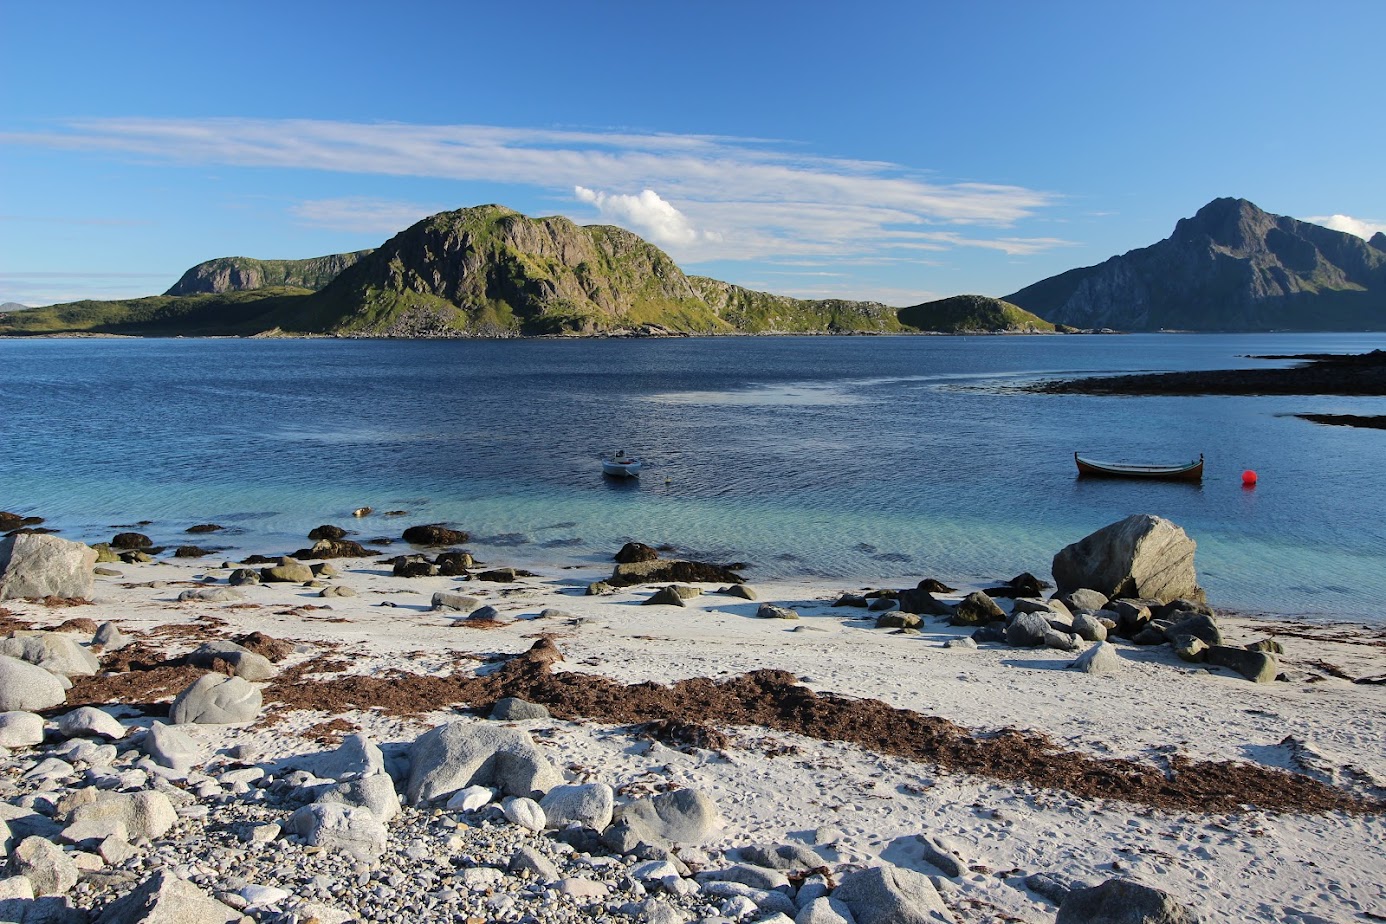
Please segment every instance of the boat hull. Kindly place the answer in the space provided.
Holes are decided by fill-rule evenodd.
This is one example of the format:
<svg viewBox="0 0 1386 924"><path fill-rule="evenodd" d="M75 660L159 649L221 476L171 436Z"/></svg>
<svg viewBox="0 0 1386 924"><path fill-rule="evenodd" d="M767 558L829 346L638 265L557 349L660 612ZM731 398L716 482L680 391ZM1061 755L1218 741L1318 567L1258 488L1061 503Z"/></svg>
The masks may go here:
<svg viewBox="0 0 1386 924"><path fill-rule="evenodd" d="M1197 461L1176 465L1148 465L1104 462L1085 458L1075 452L1075 460L1080 476L1161 480L1188 481L1198 482L1202 480L1204 464L1202 454Z"/></svg>
<svg viewBox="0 0 1386 924"><path fill-rule="evenodd" d="M607 476L621 478L633 478L639 475L641 464L637 461L619 462L604 460L602 464L602 473Z"/></svg>

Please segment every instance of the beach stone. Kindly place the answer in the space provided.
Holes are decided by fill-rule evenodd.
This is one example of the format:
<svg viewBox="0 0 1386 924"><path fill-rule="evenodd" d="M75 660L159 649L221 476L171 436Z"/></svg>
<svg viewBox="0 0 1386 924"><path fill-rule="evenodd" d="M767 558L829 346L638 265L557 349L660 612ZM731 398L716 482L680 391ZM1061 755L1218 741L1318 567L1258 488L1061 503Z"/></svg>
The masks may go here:
<svg viewBox="0 0 1386 924"><path fill-rule="evenodd" d="M955 611L955 605L947 603L936 598L933 591L927 589L916 588L897 591L896 598L901 610L924 615L951 617Z"/></svg>
<svg viewBox="0 0 1386 924"><path fill-rule="evenodd" d="M794 924L857 924L850 908L843 901L827 896L821 896L804 905L794 919Z"/></svg>
<svg viewBox="0 0 1386 924"><path fill-rule="evenodd" d="M233 586L243 586L258 585L262 583L260 573L254 569L248 568L239 568L232 571L228 578L228 583Z"/></svg>
<svg viewBox="0 0 1386 924"><path fill-rule="evenodd" d="M579 877L569 877L558 881L558 892L565 896L581 900L600 900L606 898L610 889L603 883L595 880Z"/></svg>
<svg viewBox="0 0 1386 924"><path fill-rule="evenodd" d="M724 595L736 597L752 601L758 600L759 596L757 591L748 585L740 584L733 584L719 589L716 593Z"/></svg>
<svg viewBox="0 0 1386 924"><path fill-rule="evenodd" d="M505 800L502 805L502 811L505 817L513 823L536 832L542 831L546 826L546 820L544 812L537 802L527 797L516 797Z"/></svg>
<svg viewBox="0 0 1386 924"><path fill-rule="evenodd" d="M846 875L831 896L849 908L857 924L936 924L955 921L928 877L912 870L893 866L883 866L859 870Z"/></svg>
<svg viewBox="0 0 1386 924"><path fill-rule="evenodd" d="M246 908L262 908L281 904L292 895L289 891L277 887L251 884L240 889L238 893L246 902Z"/></svg>
<svg viewBox="0 0 1386 924"><path fill-rule="evenodd" d="M263 702L260 689L240 677L230 677L218 674L206 674L177 695L170 709L169 716L172 724L238 724L252 722L258 715Z"/></svg>
<svg viewBox="0 0 1386 924"><path fill-rule="evenodd" d="M482 571L475 575L476 580L497 583L512 583L517 581L521 575L517 569L513 568L498 568Z"/></svg>
<svg viewBox="0 0 1386 924"><path fill-rule="evenodd" d="M488 804L495 798L497 791L489 787L481 786L469 786L452 794L444 807L450 811L474 811Z"/></svg>
<svg viewBox="0 0 1386 924"><path fill-rule="evenodd" d="M240 912L218 901L191 883L177 877L169 870L160 870L128 894L108 905L95 924L236 924L244 919Z"/></svg>
<svg viewBox="0 0 1386 924"><path fill-rule="evenodd" d="M1095 612L1103 609L1107 606L1109 599L1108 595L1086 587L1080 587L1054 594L1052 598L1066 606L1072 613L1087 612Z"/></svg>
<svg viewBox="0 0 1386 924"><path fill-rule="evenodd" d="M1096 644L1078 657L1069 667L1085 673L1099 674L1116 672L1121 669L1122 661L1115 647L1107 642L1103 641Z"/></svg>
<svg viewBox="0 0 1386 924"><path fill-rule="evenodd" d="M481 606L482 601L476 597L452 592L440 591L433 594L431 600L431 606L433 610L448 610L469 613Z"/></svg>
<svg viewBox="0 0 1386 924"><path fill-rule="evenodd" d="M33 882L26 876L20 875L0 878L0 902L6 902L13 899L30 900L35 898Z"/></svg>
<svg viewBox="0 0 1386 924"><path fill-rule="evenodd" d="M980 590L969 594L957 604L951 615L951 624L957 626L983 626L993 622L1006 620L1006 614L988 595Z"/></svg>
<svg viewBox="0 0 1386 924"><path fill-rule="evenodd" d="M1032 597L1020 597L1013 600L1012 608L1012 616L1024 613L1038 613L1048 618L1059 618L1072 621L1072 614L1064 604L1057 600L1048 600Z"/></svg>
<svg viewBox="0 0 1386 924"><path fill-rule="evenodd" d="M700 883L713 881L734 882L767 891L788 891L790 887L789 879L783 871L762 867L747 863L739 863L717 870L706 870L697 874L694 878Z"/></svg>
<svg viewBox="0 0 1386 924"><path fill-rule="evenodd" d="M0 747L9 748L25 747L42 743L44 736L44 719L35 713L21 710L0 713Z"/></svg>
<svg viewBox="0 0 1386 924"><path fill-rule="evenodd" d="M841 607L868 608L869 602L863 595L848 593L843 593L830 605L835 608Z"/></svg>
<svg viewBox="0 0 1386 924"><path fill-rule="evenodd" d="M149 728L142 743L142 748L145 754L158 765L184 773L196 766L201 761L201 750L189 736L172 725L155 721Z"/></svg>
<svg viewBox="0 0 1386 924"><path fill-rule="evenodd" d="M978 641L971 637L948 638L943 644L943 647L947 649L968 650L974 651L978 649Z"/></svg>
<svg viewBox="0 0 1386 924"><path fill-rule="evenodd" d="M323 588L319 593L319 597L324 598L346 598L358 596L358 592L349 586L341 585L334 585Z"/></svg>
<svg viewBox="0 0 1386 924"><path fill-rule="evenodd" d="M417 738L410 749L411 766L407 789L408 802L416 805L439 799L467 786L480 785L495 786L508 795L527 796L536 791L544 792L564 782L563 777L538 748L528 734L518 729L489 723L453 722L433 729Z"/></svg>
<svg viewBox="0 0 1386 924"><path fill-rule="evenodd" d="M1220 631L1212 616L1200 613L1181 613L1176 614L1180 617L1165 631L1165 635L1172 640L1179 636L1195 636L1210 646L1223 644L1223 639Z"/></svg>
<svg viewBox="0 0 1386 924"><path fill-rule="evenodd" d="M1083 613L1073 616L1072 628L1075 634L1083 640L1092 642L1103 641L1107 640L1107 628L1093 616Z"/></svg>
<svg viewBox="0 0 1386 924"><path fill-rule="evenodd" d="M112 548L119 549L137 549L151 547L153 543L149 536L136 532L128 531L115 534L109 543Z"/></svg>
<svg viewBox="0 0 1386 924"><path fill-rule="evenodd" d="M1015 647L1039 647L1045 643L1045 634L1051 629L1045 617L1038 613L1027 612L1015 616L1005 628L1005 637L1006 643Z"/></svg>
<svg viewBox="0 0 1386 924"><path fill-rule="evenodd" d="M1232 646L1214 645L1208 647L1205 658L1207 663L1232 669L1253 682L1266 683L1274 681L1280 669L1278 659L1272 654L1260 651L1252 651Z"/></svg>
<svg viewBox="0 0 1386 924"><path fill-rule="evenodd" d="M468 574L470 569L474 568L476 563L471 554L463 551L449 551L440 553L435 557L434 564L438 566L440 575L447 576L463 576Z"/></svg>
<svg viewBox="0 0 1386 924"><path fill-rule="evenodd" d="M1055 629L1051 626L1047 626L1043 634L1043 646L1049 648L1064 651L1078 651L1083 647L1081 639L1075 634Z"/></svg>
<svg viewBox="0 0 1386 924"><path fill-rule="evenodd" d="M646 544L638 542L626 542L613 558L618 563L624 564L653 561L659 558L658 550Z"/></svg>
<svg viewBox="0 0 1386 924"><path fill-rule="evenodd" d="M658 839L678 843L697 844L709 837L720 825L720 818L714 802L701 792L690 788L677 790L634 800L621 807L616 813L616 819L628 823L639 833L647 832Z"/></svg>
<svg viewBox="0 0 1386 924"><path fill-rule="evenodd" d="M370 809L334 803L314 803L299 808L282 824L285 832L298 835L310 846L316 846L332 852L342 853L364 862L375 860L384 852L387 841L387 831Z"/></svg>
<svg viewBox="0 0 1386 924"><path fill-rule="evenodd" d="M6 655L0 655L0 711L36 711L60 705L66 701L66 691L59 679L43 668L20 659Z"/></svg>
<svg viewBox="0 0 1386 924"><path fill-rule="evenodd" d="M1178 903L1167 892L1125 880L1111 879L1095 887L1072 889L1062 900L1055 924L1197 924L1197 914Z"/></svg>
<svg viewBox="0 0 1386 924"><path fill-rule="evenodd" d="M277 565L261 568L260 573L261 580L266 583L278 582L283 583L303 583L313 580L314 575L310 567L291 557L281 557Z"/></svg>
<svg viewBox="0 0 1386 924"><path fill-rule="evenodd" d="M1147 601L1136 599L1123 598L1110 600L1106 605L1106 609L1117 614L1118 626L1127 634L1131 634L1150 622L1153 617L1151 603L1158 607L1159 601Z"/></svg>
<svg viewBox="0 0 1386 924"><path fill-rule="evenodd" d="M338 747L332 750L299 756L290 760L288 765L295 769L304 770L319 778L342 781L377 775L386 772L383 751L366 734L354 733L343 738Z"/></svg>
<svg viewBox="0 0 1386 924"><path fill-rule="evenodd" d="M388 774L379 773L326 786L317 793L314 802L329 804L340 804L368 809L382 824L388 823L401 812L401 804L392 779Z"/></svg>
<svg viewBox="0 0 1386 924"><path fill-rule="evenodd" d="M495 606L487 605L478 608L472 611L465 616L465 620L472 621L501 622L507 623L512 621L509 617L505 617Z"/></svg>
<svg viewBox="0 0 1386 924"><path fill-rule="evenodd" d="M707 563L674 559L617 564L608 583L616 587L650 583L744 583L744 579L727 568Z"/></svg>
<svg viewBox="0 0 1386 924"><path fill-rule="evenodd" d="M344 538L347 534L346 529L330 524L325 524L314 528L307 534L307 538L314 541L323 540L335 540Z"/></svg>
<svg viewBox="0 0 1386 924"><path fill-rule="evenodd" d="M105 651L115 651L128 645L132 641L130 637L121 632L116 624L108 621L99 626L92 639L92 645L99 646Z"/></svg>
<svg viewBox="0 0 1386 924"><path fill-rule="evenodd" d="M1193 635L1176 635L1171 640L1171 645L1177 657L1184 661L1192 663L1200 663L1206 661L1206 655L1209 645L1202 639Z"/></svg>
<svg viewBox="0 0 1386 924"><path fill-rule="evenodd" d="M561 875L556 865L537 849L529 845L521 845L512 855L507 865L507 871L513 874L527 873L534 876L539 882L548 883L559 881Z"/></svg>
<svg viewBox="0 0 1386 924"><path fill-rule="evenodd" d="M63 829L60 836L63 841L79 846L85 842L101 842L107 839L118 839L128 842L129 836L123 822L118 819L106 818L104 819L72 822Z"/></svg>
<svg viewBox="0 0 1386 924"><path fill-rule="evenodd" d="M609 594L616 590L616 586L604 581L598 581L588 585L585 592L586 596L597 596Z"/></svg>
<svg viewBox="0 0 1386 924"><path fill-rule="evenodd" d="M659 589L647 599L642 601L642 605L665 605L683 607L687 606L686 599L671 586L667 586Z"/></svg>
<svg viewBox="0 0 1386 924"><path fill-rule="evenodd" d="M99 735L111 740L123 738L126 733L125 727L109 713L94 707L84 706L67 713L58 719L58 731L67 738Z"/></svg>
<svg viewBox="0 0 1386 924"><path fill-rule="evenodd" d="M874 611L878 612L890 610L897 608L898 604L897 600L892 597L878 597L871 600L867 607L869 611Z"/></svg>
<svg viewBox="0 0 1386 924"><path fill-rule="evenodd" d="M1277 639L1265 639L1243 645L1248 651L1258 651L1272 654L1279 655L1284 653L1284 647Z"/></svg>
<svg viewBox="0 0 1386 924"><path fill-rule="evenodd" d="M611 823L614 809L614 794L611 785L600 783L555 786L546 793L539 803L545 814L549 828L560 829L574 824L601 832Z"/></svg>
<svg viewBox="0 0 1386 924"><path fill-rule="evenodd" d="M13 599L54 597L87 599L91 597L97 552L84 544L61 539L51 535L29 533L0 538L0 600Z"/></svg>
<svg viewBox="0 0 1386 924"><path fill-rule="evenodd" d="M235 671L235 675L248 681L257 681L268 680L278 676L279 671L265 656L251 651L236 643L224 640L215 640L203 644L183 658L186 663L211 670L217 660L231 664Z"/></svg>
<svg viewBox="0 0 1386 924"><path fill-rule="evenodd" d="M923 623L922 617L916 614L897 611L882 614L876 618L875 628L897 628L918 629Z"/></svg>
<svg viewBox="0 0 1386 924"><path fill-rule="evenodd" d="M778 606L773 604L765 603L761 603L758 608L756 614L757 618L768 619L796 620L800 618L798 612L790 608Z"/></svg>
<svg viewBox="0 0 1386 924"><path fill-rule="evenodd" d="M132 840L143 838L154 839L163 835L176 823L178 816L168 796L159 791L145 790L133 793L99 792L95 802L77 806L69 815L70 823L87 823L108 825L113 833L118 833L117 823L123 825L126 835Z"/></svg>
<svg viewBox="0 0 1386 924"><path fill-rule="evenodd" d="M550 718L550 712L545 706L529 702L513 697L504 697L496 701L491 710L489 716L492 720L507 721L523 721Z"/></svg>
<svg viewBox="0 0 1386 924"><path fill-rule="evenodd" d="M1164 602L1178 598L1203 599L1203 590L1198 587L1194 561L1196 544L1179 526L1164 518L1147 514L1136 514L1105 527L1062 549L1054 558L1052 570L1060 592L1083 588L1094 589L1111 597L1142 597Z"/></svg>
<svg viewBox="0 0 1386 924"><path fill-rule="evenodd" d="M441 571L438 566L421 558L422 557L400 557L394 561L392 573L394 576L412 578L435 576Z"/></svg>
<svg viewBox="0 0 1386 924"><path fill-rule="evenodd" d="M1203 600L1193 600L1182 598L1178 598L1153 607L1153 617L1177 622L1188 615L1199 614L1215 619L1217 615L1213 609Z"/></svg>
<svg viewBox="0 0 1386 924"><path fill-rule="evenodd" d="M86 648L64 633L40 630L18 630L9 637L0 640L0 654L20 659L39 666L50 672L66 676L91 676L101 668L98 659Z"/></svg>
<svg viewBox="0 0 1386 924"><path fill-rule="evenodd" d="M22 840L9 854L8 869L11 876L24 876L30 881L35 896L59 895L68 892L78 881L79 871L72 859L56 844L41 836L31 836Z"/></svg>
<svg viewBox="0 0 1386 924"><path fill-rule="evenodd" d="M311 548L301 549L294 552L292 557L299 560L314 560L370 557L376 554L355 541L343 539L322 539L315 542Z"/></svg>
<svg viewBox="0 0 1386 924"><path fill-rule="evenodd" d="M916 835L916 839L920 846L923 859L951 878L960 878L970 871L968 865L962 858L961 853L953 843L942 837L934 835Z"/></svg>
<svg viewBox="0 0 1386 924"><path fill-rule="evenodd" d="M741 883L721 880L706 880L700 883L700 891L703 896L728 899L735 903L735 907L746 909L744 902L749 903L749 911L735 913L738 917L756 913L793 915L797 913L797 908L789 895L782 891L758 889ZM721 908L726 909L729 904L723 904Z"/></svg>
<svg viewBox="0 0 1386 924"><path fill-rule="evenodd" d="M413 545L434 546L445 546L469 542L470 536L467 532L449 528L439 524L429 524L407 527L402 534L402 540Z"/></svg>

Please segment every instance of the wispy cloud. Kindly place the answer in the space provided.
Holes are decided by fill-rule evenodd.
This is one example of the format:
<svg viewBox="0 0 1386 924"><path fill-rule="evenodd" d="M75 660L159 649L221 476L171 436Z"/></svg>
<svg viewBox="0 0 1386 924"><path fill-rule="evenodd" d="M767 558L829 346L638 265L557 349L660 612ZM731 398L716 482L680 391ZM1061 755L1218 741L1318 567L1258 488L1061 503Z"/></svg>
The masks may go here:
<svg viewBox="0 0 1386 924"><path fill-rule="evenodd" d="M34 306L71 302L86 299L112 299L135 298L150 295L152 290L166 288L177 276L164 272L87 272L33 271L33 272L0 272L0 303L11 302Z"/></svg>
<svg viewBox="0 0 1386 924"><path fill-rule="evenodd" d="M393 234L432 214L444 210L448 206L428 205L370 197L347 197L300 201L290 208L290 213L302 223L306 225L360 233Z"/></svg>
<svg viewBox="0 0 1386 924"><path fill-rule="evenodd" d="M1386 232L1386 221L1371 219L1363 219L1341 214L1336 214L1328 216L1310 216L1303 220L1336 230L1356 235L1364 239L1370 239L1376 232Z"/></svg>
<svg viewBox="0 0 1386 924"><path fill-rule="evenodd" d="M651 236L682 260L879 255L894 248L910 251L979 247L1026 255L1065 244L1057 238L1016 236L1012 227L1058 202L1056 194L1017 186L974 182L944 182L897 164L807 155L788 142L704 135L296 120L110 118L69 121L49 131L0 133L0 143L119 153L148 163L297 169L519 185L570 199L575 220L606 219ZM299 221L376 232L389 220L396 231L413 208L378 200L328 200L300 203L293 211Z"/></svg>

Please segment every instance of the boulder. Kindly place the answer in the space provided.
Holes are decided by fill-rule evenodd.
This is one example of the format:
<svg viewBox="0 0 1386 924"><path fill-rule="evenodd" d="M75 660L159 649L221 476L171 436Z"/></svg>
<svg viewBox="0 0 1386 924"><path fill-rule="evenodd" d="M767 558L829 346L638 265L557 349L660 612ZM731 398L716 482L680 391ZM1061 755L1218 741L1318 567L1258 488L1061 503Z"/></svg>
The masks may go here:
<svg viewBox="0 0 1386 924"><path fill-rule="evenodd" d="M1053 586L1041 580L1029 572L1024 572L1007 581L1001 586L986 589L986 593L993 597L1015 598L1020 597L1039 597L1045 589Z"/></svg>
<svg viewBox="0 0 1386 924"><path fill-rule="evenodd" d="M314 793L313 802L324 804L340 804L369 810L383 824L387 823L401 811L401 804L392 779L388 774L379 773L324 786Z"/></svg>
<svg viewBox="0 0 1386 924"><path fill-rule="evenodd" d="M1083 640L1093 642L1106 640L1108 635L1106 627L1094 617L1084 612L1073 617L1072 628L1074 633Z"/></svg>
<svg viewBox="0 0 1386 924"><path fill-rule="evenodd" d="M677 592L673 586L667 586L659 589L646 600L642 601L642 605L659 605L683 607L687 607L686 598Z"/></svg>
<svg viewBox="0 0 1386 924"><path fill-rule="evenodd" d="M771 619L796 620L800 618L798 612L792 609L767 603L761 603L757 610L756 617L763 619Z"/></svg>
<svg viewBox="0 0 1386 924"><path fill-rule="evenodd" d="M252 585L257 585L262 583L260 573L252 568L239 568L232 571L228 578L228 583L233 586Z"/></svg>
<svg viewBox="0 0 1386 924"><path fill-rule="evenodd" d="M155 721L149 728L141 745L145 754L158 765L180 772L185 773L200 762L202 756L200 748L188 735L174 726Z"/></svg>
<svg viewBox="0 0 1386 924"><path fill-rule="evenodd" d="M123 532L115 535L109 544L112 548L129 550L146 548L153 545L152 540L146 535L136 532Z"/></svg>
<svg viewBox="0 0 1386 924"><path fill-rule="evenodd" d="M1089 588L1077 588L1069 591L1057 593L1051 598L1066 606L1072 613L1085 612L1094 612L1105 608L1109 599L1108 595Z"/></svg>
<svg viewBox="0 0 1386 924"><path fill-rule="evenodd" d="M370 862L380 857L386 847L387 831L375 814L367 808L335 803L314 803L299 808L284 822L284 831L300 836L306 844L347 855L361 862Z"/></svg>
<svg viewBox="0 0 1386 924"><path fill-rule="evenodd" d="M21 659L56 674L67 676L87 676L95 674L100 668L98 659L87 649L63 633L38 630L19 630L8 638L0 639L0 654Z"/></svg>
<svg viewBox="0 0 1386 924"><path fill-rule="evenodd" d="M528 796L536 791L544 792L564 782L563 777L538 748L528 734L518 729L489 723L453 722L433 729L417 738L410 750L411 765L407 788L408 802L416 805L442 798L468 786L495 786L507 795Z"/></svg>
<svg viewBox="0 0 1386 924"><path fill-rule="evenodd" d="M278 582L283 583L304 583L313 579L314 575L310 567L291 557L284 557L279 560L278 565L262 568L260 572L261 580L266 583Z"/></svg>
<svg viewBox="0 0 1386 924"><path fill-rule="evenodd" d="M901 610L923 615L942 616L952 616L954 612L954 606L937 599L931 591L923 589L905 589L898 592L897 599Z"/></svg>
<svg viewBox="0 0 1386 924"><path fill-rule="evenodd" d="M697 844L709 837L720 826L720 817L712 800L698 790L681 789L635 800L621 807L616 814L617 820L628 824L638 832L647 833L657 839L676 843Z"/></svg>
<svg viewBox="0 0 1386 924"><path fill-rule="evenodd" d="M1021 613L1013 618L1004 630L1007 644L1017 647L1039 647L1045 644L1045 636L1050 627L1045 617L1037 613Z"/></svg>
<svg viewBox="0 0 1386 924"><path fill-rule="evenodd" d="M875 628L895 628L918 629L922 624L922 617L916 614L897 611L882 614L876 618Z"/></svg>
<svg viewBox="0 0 1386 924"><path fill-rule="evenodd" d="M434 564L438 566L439 574L445 576L460 576L467 575L470 569L474 567L476 563L471 554L463 551L449 551L440 553L435 557Z"/></svg>
<svg viewBox="0 0 1386 924"><path fill-rule="evenodd" d="M108 621L100 625L94 634L92 640L92 646L100 646L104 652L111 652L127 646L133 640L128 636L124 634L115 623Z"/></svg>
<svg viewBox="0 0 1386 924"><path fill-rule="evenodd" d="M502 811L505 817L514 824L521 826L535 832L543 831L547 823L544 812L538 803L528 797L512 797L504 801L502 805Z"/></svg>
<svg viewBox="0 0 1386 924"><path fill-rule="evenodd" d="M864 869L847 874L831 896L847 906L857 924L936 924L955 921L928 877L912 870L893 866L883 866Z"/></svg>
<svg viewBox="0 0 1386 924"><path fill-rule="evenodd" d="M372 557L375 553L355 541L343 539L320 539L310 548L297 550L292 557L301 560L315 560Z"/></svg>
<svg viewBox="0 0 1386 924"><path fill-rule="evenodd" d="M60 680L49 671L21 659L0 654L0 711L37 711L60 705L66 701L66 692Z"/></svg>
<svg viewBox="0 0 1386 924"><path fill-rule="evenodd" d="M1206 660L1206 655L1209 645L1202 639L1193 635L1174 635L1170 640L1174 652L1181 660L1192 663L1199 663Z"/></svg>
<svg viewBox="0 0 1386 924"><path fill-rule="evenodd" d="M113 740L123 738L126 733L125 727L111 714L95 707L82 706L65 714L58 719L58 730L64 736L70 738L97 735Z"/></svg>
<svg viewBox="0 0 1386 924"><path fill-rule="evenodd" d="M803 905L794 919L794 924L856 924L850 909L846 904L830 896L820 896Z"/></svg>
<svg viewBox="0 0 1386 924"><path fill-rule="evenodd" d="M554 786L540 801L539 805L544 811L548 827L557 829L575 825L601 832L611 823L614 810L614 794L610 785L603 783Z"/></svg>
<svg viewBox="0 0 1386 924"><path fill-rule="evenodd" d="M364 734L356 733L345 737L337 748L292 758L288 763L292 768L306 771L321 779L343 781L383 774L385 770L384 756L380 747Z"/></svg>
<svg viewBox="0 0 1386 924"><path fill-rule="evenodd" d="M1124 880L1111 879L1095 887L1074 889L1064 895L1055 924L1196 924L1198 918L1193 911L1182 906L1164 891Z"/></svg>
<svg viewBox="0 0 1386 924"><path fill-rule="evenodd" d="M1178 598L1203 599L1203 591L1198 587L1194 561L1196 544L1182 529L1167 519L1147 514L1137 514L1103 528L1064 548L1055 556L1052 569L1060 592L1083 588L1094 589L1110 597L1137 597L1168 601Z"/></svg>
<svg viewBox="0 0 1386 924"><path fill-rule="evenodd" d="M1219 628L1212 617L1206 614L1181 612L1177 614L1180 618L1176 621L1165 631L1165 635L1172 640L1181 636L1195 636L1210 646L1215 645L1221 645L1223 641Z"/></svg>
<svg viewBox="0 0 1386 924"><path fill-rule="evenodd" d="M252 722L258 716L262 703L262 695L259 688L239 677L230 677L219 674L207 674L197 680L176 697L168 713L172 724L236 724Z"/></svg>
<svg viewBox="0 0 1386 924"><path fill-rule="evenodd" d="M489 716L492 720L507 721L523 721L550 718L550 711L542 705L532 703L513 697L505 697L496 701L491 710Z"/></svg>
<svg viewBox="0 0 1386 924"><path fill-rule="evenodd" d="M234 924L243 920L240 912L216 900L191 883L178 878L167 870L160 870L133 891L107 906L95 924Z"/></svg>
<svg viewBox="0 0 1386 924"><path fill-rule="evenodd" d="M1279 662L1275 655L1264 651L1250 651L1235 646L1214 645L1208 647L1205 657L1207 663L1232 669L1253 682L1265 683L1274 681L1279 672Z"/></svg>
<svg viewBox="0 0 1386 924"><path fill-rule="evenodd" d="M307 534L307 538L314 541L325 540L336 540L344 538L347 534L346 530L340 527L329 524L325 524L317 527L312 530Z"/></svg>
<svg viewBox="0 0 1386 924"><path fill-rule="evenodd" d="M233 667L236 676L252 682L272 679L278 675L279 671L267 658L231 641L217 640L203 644L183 658L184 663L213 670L217 661L225 662Z"/></svg>
<svg viewBox="0 0 1386 924"><path fill-rule="evenodd" d="M606 583L618 587L650 583L744 583L744 579L727 568L713 564L675 559L661 560L620 564L616 566L611 577Z"/></svg>
<svg viewBox="0 0 1386 924"><path fill-rule="evenodd" d="M326 598L345 598L358 596L357 591L348 586L342 585L335 585L323 588L319 593L319 597Z"/></svg>
<svg viewBox="0 0 1386 924"><path fill-rule="evenodd" d="M556 865L534 847L522 844L512 855L507 865L507 871L513 874L531 874L538 882L545 883L556 882L562 877Z"/></svg>
<svg viewBox="0 0 1386 924"><path fill-rule="evenodd" d="M764 868L789 872L816 869L825 865L823 858L811 848L800 844L790 843L754 845L739 848L738 855L741 860Z"/></svg>
<svg viewBox="0 0 1386 924"><path fill-rule="evenodd" d="M992 622L1006 620L1006 614L988 595L979 590L968 595L956 605L951 617L951 624L957 626L982 626Z"/></svg>
<svg viewBox="0 0 1386 924"><path fill-rule="evenodd" d="M8 870L10 875L27 877L32 885L35 896L58 895L68 892L78 881L79 871L71 858L56 844L41 836L31 836L22 840L9 855Z"/></svg>
<svg viewBox="0 0 1386 924"><path fill-rule="evenodd" d="M404 541L414 545L431 546L443 546L464 543L469 541L470 535L464 531L451 529L440 524L429 524L408 527L404 530L402 537Z"/></svg>
<svg viewBox="0 0 1386 924"><path fill-rule="evenodd" d="M0 539L0 599L41 598L51 596L66 598L91 598L97 552L86 545L43 534L19 534Z"/></svg>
<svg viewBox="0 0 1386 924"><path fill-rule="evenodd" d="M1103 640L1087 650L1069 666L1081 672L1097 674L1115 672L1121 669L1122 664L1120 656L1114 646Z"/></svg>
<svg viewBox="0 0 1386 924"><path fill-rule="evenodd" d="M7 711L0 714L0 747L11 748L32 746L41 743L44 737L44 721L42 717L34 713L26 711Z"/></svg>
<svg viewBox="0 0 1386 924"><path fill-rule="evenodd" d="M626 542L613 558L617 563L625 564L654 561L659 558L658 550L641 542Z"/></svg>
<svg viewBox="0 0 1386 924"><path fill-rule="evenodd" d="M431 608L436 611L443 610L449 610L464 613L470 613L481 605L482 601L477 597L446 591L440 591L433 594L431 600Z"/></svg>
<svg viewBox="0 0 1386 924"><path fill-rule="evenodd" d="M69 823L104 824L115 830L115 825L122 824L130 839L147 838L152 840L165 834L177 821L177 815L168 797L159 791L147 790L133 793L99 792L96 801L77 806L69 815Z"/></svg>
<svg viewBox="0 0 1386 924"><path fill-rule="evenodd" d="M717 593L729 596L737 597L751 601L759 600L757 591L747 585L741 584L733 584L719 589Z"/></svg>

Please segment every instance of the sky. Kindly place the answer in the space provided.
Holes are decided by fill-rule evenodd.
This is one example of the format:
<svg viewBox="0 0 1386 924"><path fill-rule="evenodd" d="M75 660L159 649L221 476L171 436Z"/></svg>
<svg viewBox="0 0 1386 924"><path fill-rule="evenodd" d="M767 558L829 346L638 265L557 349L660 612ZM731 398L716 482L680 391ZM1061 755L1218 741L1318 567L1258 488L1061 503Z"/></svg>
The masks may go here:
<svg viewBox="0 0 1386 924"><path fill-rule="evenodd" d="M219 256L295 259L374 247L427 214L493 202L533 215L624 226L665 249L685 270L780 294L879 300L899 307L964 292L1001 296L1053 274L1156 242L1214 197L1242 196L1269 210L1367 236L1386 227L1386 83L1380 65L1386 2L1296 2L817 2L405 2L44 2L0 0L0 302L36 304L160 294L193 264Z"/></svg>

